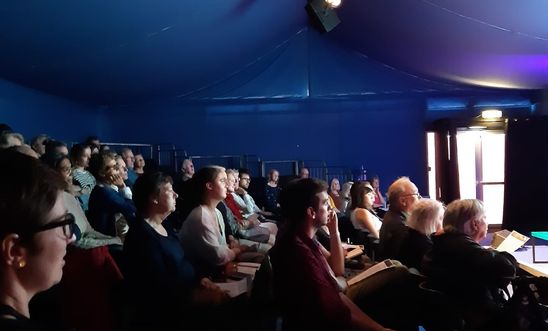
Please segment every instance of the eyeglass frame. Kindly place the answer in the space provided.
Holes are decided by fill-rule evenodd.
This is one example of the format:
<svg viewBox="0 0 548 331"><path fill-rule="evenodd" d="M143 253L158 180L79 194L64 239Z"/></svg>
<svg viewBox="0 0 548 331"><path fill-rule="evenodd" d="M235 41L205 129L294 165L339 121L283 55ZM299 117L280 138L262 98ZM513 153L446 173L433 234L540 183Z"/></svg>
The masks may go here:
<svg viewBox="0 0 548 331"><path fill-rule="evenodd" d="M67 213L62 216L62 220L49 222L43 225L37 227L32 230L23 232L20 237L30 237L37 233L53 229L59 227L63 227L63 233L66 238L69 239L73 237L74 233L72 226L75 222L75 216L71 213ZM69 232L67 235L67 228Z"/></svg>
<svg viewBox="0 0 548 331"><path fill-rule="evenodd" d="M402 197L413 196L415 196L416 195L418 200L422 199L422 197L420 193L418 192L416 193L414 193L402 195Z"/></svg>

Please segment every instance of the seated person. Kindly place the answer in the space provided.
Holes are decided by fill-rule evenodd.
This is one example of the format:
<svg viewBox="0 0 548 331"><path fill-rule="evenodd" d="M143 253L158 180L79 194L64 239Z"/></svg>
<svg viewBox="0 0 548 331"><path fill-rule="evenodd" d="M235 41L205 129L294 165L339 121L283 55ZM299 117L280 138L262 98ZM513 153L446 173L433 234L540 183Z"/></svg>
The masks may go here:
<svg viewBox="0 0 548 331"><path fill-rule="evenodd" d="M350 219L355 229L368 232L376 238L379 238L379 231L383 223L377 216L373 210L373 204L374 196L373 189L368 182L361 181L354 184L351 189L351 204L349 209L350 213Z"/></svg>
<svg viewBox="0 0 548 331"><path fill-rule="evenodd" d="M289 183L283 191L280 197L281 210L285 223L270 254L272 263L274 295L278 300L283 319L282 330L387 330L363 313L343 292L334 277L344 274L344 258L342 244L338 235L330 235L330 253L313 239L316 231L323 225L328 225L332 234L337 233L337 216L328 206L327 183L308 178L295 180Z"/></svg>
<svg viewBox="0 0 548 331"><path fill-rule="evenodd" d="M275 169L270 169L268 180L265 186L265 210L274 214L279 213L279 206L278 199L281 189L278 184L279 178L279 172Z"/></svg>
<svg viewBox="0 0 548 331"><path fill-rule="evenodd" d="M479 243L486 236L487 230L486 217L482 201L474 199L454 200L447 207L443 220L443 230L432 237L433 244L432 249L424 258L421 271L428 277L432 287L445 293L454 301L456 310L460 313L471 330L483 330L492 329L489 325L495 318L500 311L497 300L500 296L499 289L507 286L510 280L516 276L517 262L511 254L483 248Z"/></svg>
<svg viewBox="0 0 548 331"><path fill-rule="evenodd" d="M390 185L388 192L389 205L389 209L383 217L383 224L379 233L380 237L379 252L380 258L385 259L395 259L399 251L408 229L406 223L408 216L414 205L421 197L415 184L407 177L400 177Z"/></svg>
<svg viewBox="0 0 548 331"><path fill-rule="evenodd" d="M84 211L88 210L90 194L96 184L96 180L92 174L86 169L88 169L91 156L91 148L88 146L80 144L76 144L71 149L70 155L73 167L72 175L74 183L78 188L75 193L82 205Z"/></svg>
<svg viewBox="0 0 548 331"><path fill-rule="evenodd" d="M218 276L235 261L262 262L264 255L253 251L248 246L239 245L237 241L227 243L225 235L225 223L220 212L216 207L227 196L227 176L224 168L217 166L207 166L199 170L190 180L190 184L195 194L192 198L194 207L184 222L179 233L179 237L186 252L195 266L203 276Z"/></svg>
<svg viewBox="0 0 548 331"><path fill-rule="evenodd" d="M442 203L438 201L430 199L422 199L415 204L407 222L408 232L403 242L398 255L396 259L408 267L420 270L423 257L432 247L431 235L432 235L442 228L442 223L444 212L444 208Z"/></svg>
<svg viewBox="0 0 548 331"><path fill-rule="evenodd" d="M329 195L331 198L335 206L337 212L339 212L343 211L345 207L344 204L344 199L341 195L340 193L341 187L338 178L333 178L330 185L329 190Z"/></svg>
<svg viewBox="0 0 548 331"><path fill-rule="evenodd" d="M373 175L370 180L371 186L373 187L374 197L375 195L373 206L373 208L377 209L378 208L383 208L386 206L386 202L381 192L380 191L380 181L378 176L377 175Z"/></svg>
<svg viewBox="0 0 548 331"><path fill-rule="evenodd" d="M42 159L45 163L60 174L65 180L67 184L66 190L63 193L64 202L65 208L75 217L75 223L78 228L79 234L74 245L79 248L86 249L110 245L122 245L120 238L103 234L95 230L90 224L79 202L76 198L73 191L69 190L72 186L71 165L69 157L62 154L51 155L46 154L47 157Z"/></svg>
<svg viewBox="0 0 548 331"><path fill-rule="evenodd" d="M115 159L115 154L109 151L92 155L90 163L90 171L97 181L97 185L94 188L90 196L88 214L91 225L98 231L106 235L123 237L127 231L127 226L130 226L135 217L135 207L131 198L131 192L124 182Z"/></svg>
<svg viewBox="0 0 548 331"><path fill-rule="evenodd" d="M48 289L62 280L64 260L68 245L76 239L71 229L75 219L66 212L63 201L63 191L66 185L62 177L36 159L12 150L0 150L0 241L1 262L0 267L0 326L0 330L50 330L42 323L36 323L30 319L29 301L37 294ZM60 330L59 326L51 329Z"/></svg>
<svg viewBox="0 0 548 331"><path fill-rule="evenodd" d="M180 315L187 312L190 305L209 303L219 303L226 299L226 294L208 279L197 276L193 266L187 258L175 233L168 227L164 227L163 223L167 216L175 210L177 194L173 191L171 178L160 173L144 173L135 181L133 198L138 214L136 221L130 228L124 243L124 254L126 258L126 277L133 307L132 328L140 330L167 329L180 323Z"/></svg>

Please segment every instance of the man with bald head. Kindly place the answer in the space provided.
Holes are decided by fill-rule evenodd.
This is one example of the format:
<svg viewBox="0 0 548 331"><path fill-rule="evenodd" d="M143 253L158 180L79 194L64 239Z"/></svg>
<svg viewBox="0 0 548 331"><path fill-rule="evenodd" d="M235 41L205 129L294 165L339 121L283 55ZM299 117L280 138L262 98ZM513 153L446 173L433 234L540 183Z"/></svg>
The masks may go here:
<svg viewBox="0 0 548 331"><path fill-rule="evenodd" d="M415 184L407 177L401 177L390 185L388 190L389 210L385 215L383 220L383 224L380 230L380 238L379 255L384 259L388 258L392 259L398 256L401 245L407 234L407 228L406 221L414 205L421 197Z"/></svg>

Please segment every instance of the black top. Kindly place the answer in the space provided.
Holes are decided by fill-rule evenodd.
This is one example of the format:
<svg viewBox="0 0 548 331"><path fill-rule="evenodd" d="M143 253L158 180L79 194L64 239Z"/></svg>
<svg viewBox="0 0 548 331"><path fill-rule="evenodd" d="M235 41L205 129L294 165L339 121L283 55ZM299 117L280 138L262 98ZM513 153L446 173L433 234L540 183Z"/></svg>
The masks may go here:
<svg viewBox="0 0 548 331"><path fill-rule="evenodd" d="M187 303L191 291L197 283L194 268L185 256L184 252L178 238L171 228L166 228L168 236L164 237L153 229L143 218L139 217L134 226L130 227L124 243L124 253L126 260L126 278L133 304L136 308L137 317L141 319L152 318L156 320L161 320L167 324L178 316Z"/></svg>
<svg viewBox="0 0 548 331"><path fill-rule="evenodd" d="M402 212L389 210L384 216L379 236L379 253L382 259L396 259L403 241L407 234L408 228L405 223L408 216Z"/></svg>
<svg viewBox="0 0 548 331"><path fill-rule="evenodd" d="M493 300L496 289L506 286L510 280L516 276L517 262L513 256L505 252L499 252L482 247L465 234L461 233L444 233L432 237L433 245L431 251L425 255L422 265L422 271L429 279L434 287L448 294L464 304L487 302Z"/></svg>
<svg viewBox="0 0 548 331"><path fill-rule="evenodd" d="M415 268L420 270L422 260L425 254L430 250L432 246L432 242L429 237L414 229L408 227L408 232L402 243L397 259L398 260L409 268Z"/></svg>
<svg viewBox="0 0 548 331"><path fill-rule="evenodd" d="M2 304L0 307L0 330L5 331L53 331L55 328L50 328L45 326L39 325L28 318L22 315L13 308L7 305Z"/></svg>

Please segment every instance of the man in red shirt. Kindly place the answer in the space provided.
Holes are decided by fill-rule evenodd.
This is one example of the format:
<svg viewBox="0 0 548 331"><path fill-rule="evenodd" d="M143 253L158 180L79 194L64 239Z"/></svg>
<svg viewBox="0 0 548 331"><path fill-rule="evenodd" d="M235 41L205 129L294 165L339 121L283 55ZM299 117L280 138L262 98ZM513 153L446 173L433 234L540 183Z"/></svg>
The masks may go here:
<svg viewBox="0 0 548 331"><path fill-rule="evenodd" d="M285 227L278 235L275 246L270 251L274 281L274 293L280 305L283 318L283 330L346 330L387 330L373 320L359 309L341 290L334 277L344 275L344 255L338 231L337 216L329 207L326 183L314 179L306 178L292 181L281 193L280 200L282 215L285 219ZM331 251L327 251L314 237L317 230L324 225L329 227Z"/></svg>

